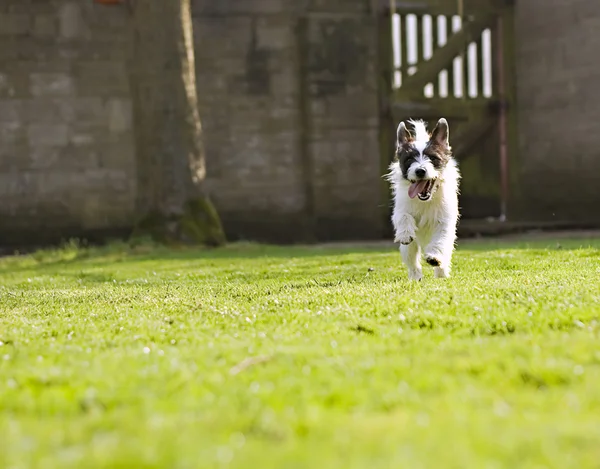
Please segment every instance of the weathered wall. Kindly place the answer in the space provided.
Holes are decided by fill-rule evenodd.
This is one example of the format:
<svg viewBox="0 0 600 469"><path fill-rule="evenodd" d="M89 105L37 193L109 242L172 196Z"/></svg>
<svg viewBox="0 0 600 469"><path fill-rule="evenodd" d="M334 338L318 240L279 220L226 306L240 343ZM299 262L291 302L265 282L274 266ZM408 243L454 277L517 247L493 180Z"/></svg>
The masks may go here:
<svg viewBox="0 0 600 469"><path fill-rule="evenodd" d="M193 0L200 107L206 133L209 183L230 238L292 240L375 237L385 229L381 206L387 203L381 193L379 152L375 21L368 0ZM94 231L127 229L134 219L135 167L127 67L128 52L128 14L124 7L107 7L77 0L3 0L0 5L0 242L51 237L52 232L66 236ZM600 3L596 0L576 0L565 3L542 0L522 0L516 3L516 62L518 83L519 151L512 165L512 202L509 214L511 219L600 223L600 193L596 189L600 165L600 133L594 129L600 116L600 65L594 60L600 47Z"/></svg>
<svg viewBox="0 0 600 469"><path fill-rule="evenodd" d="M373 237L381 234L386 221L383 216L381 193L381 177L383 173L379 149L379 122L376 17L370 13L370 0L340 0L336 1L315 1L310 5L305 24L306 39L305 62L305 103L309 139L307 152L311 168L310 186L317 233L323 237Z"/></svg>
<svg viewBox="0 0 600 469"><path fill-rule="evenodd" d="M229 237L291 239L304 236L307 228L306 199L304 191L301 143L303 130L301 121L297 40L295 27L296 15L289 7L292 1L225 1L195 0L193 4L198 90L200 109L205 135L209 188L219 211Z"/></svg>
<svg viewBox="0 0 600 469"><path fill-rule="evenodd" d="M307 239L313 236L323 239L374 236L380 233L382 217L378 209L380 170L377 136L378 117L375 61L376 57L374 23L370 15L368 0L351 0L300 2L296 0L247 1L243 2L195 0L194 10L200 107L206 135L210 187L228 232L232 237L272 238L292 240Z"/></svg>
<svg viewBox="0 0 600 469"><path fill-rule="evenodd" d="M105 228L120 228L130 223L134 189L130 107L126 69L125 18L121 12L74 0L58 0L43 2L28 0L3 0L0 5L0 231L5 242L24 241L28 238L52 237L52 232L76 233Z"/></svg>
<svg viewBox="0 0 600 469"><path fill-rule="evenodd" d="M288 241L379 236L381 232L380 167L379 160L375 24L369 8L370 0L193 0L197 71L201 113L206 139L208 183L230 238ZM129 227L134 219L135 181L134 153L127 67L128 52L128 14L125 6L102 6L76 0L4 0L0 6L0 237L20 239L24 232L38 236L48 230L66 235Z"/></svg>
<svg viewBox="0 0 600 469"><path fill-rule="evenodd" d="M597 187L600 173L600 133L597 129L600 118L600 93L597 88L600 81L600 2L596 0L575 0L568 2L541 0L519 0L516 4L517 20L516 29L518 108L520 142L518 158L514 166L515 176L513 188L514 196L511 215L525 220L568 221L600 224L600 192Z"/></svg>

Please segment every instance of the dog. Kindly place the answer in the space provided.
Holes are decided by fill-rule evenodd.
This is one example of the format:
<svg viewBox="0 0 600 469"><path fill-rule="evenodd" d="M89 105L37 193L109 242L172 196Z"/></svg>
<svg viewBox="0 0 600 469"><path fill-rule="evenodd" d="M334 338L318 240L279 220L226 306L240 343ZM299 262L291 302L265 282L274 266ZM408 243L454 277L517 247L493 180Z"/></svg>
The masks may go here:
<svg viewBox="0 0 600 469"><path fill-rule="evenodd" d="M452 257L455 248L457 224L459 217L458 201L460 173L452 154L449 142L449 127L446 119L441 118L430 135L423 120L408 121L414 129L414 135L410 133L403 121L397 127L397 141L395 157L389 168L387 178L391 185L393 196L393 207L392 222L395 232L394 242L400 243L400 251L403 262L407 266L409 279L420 281L423 277L421 259L422 250L427 263L434 267L434 275L437 279L450 277Z"/></svg>

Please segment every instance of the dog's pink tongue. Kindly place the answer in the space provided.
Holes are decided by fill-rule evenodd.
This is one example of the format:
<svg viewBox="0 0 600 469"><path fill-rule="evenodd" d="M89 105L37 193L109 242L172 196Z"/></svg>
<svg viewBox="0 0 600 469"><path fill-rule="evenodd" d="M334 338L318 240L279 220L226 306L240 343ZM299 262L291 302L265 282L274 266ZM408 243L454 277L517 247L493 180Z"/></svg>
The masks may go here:
<svg viewBox="0 0 600 469"><path fill-rule="evenodd" d="M408 193L409 197L412 199L414 198L425 189L427 185L427 181L421 181L413 183L409 186Z"/></svg>

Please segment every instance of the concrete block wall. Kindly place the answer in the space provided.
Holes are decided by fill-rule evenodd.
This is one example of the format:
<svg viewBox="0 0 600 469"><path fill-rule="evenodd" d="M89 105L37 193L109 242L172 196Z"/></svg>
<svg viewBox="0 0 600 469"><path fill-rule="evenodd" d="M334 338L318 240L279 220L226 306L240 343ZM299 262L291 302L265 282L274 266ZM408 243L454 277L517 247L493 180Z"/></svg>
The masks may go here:
<svg viewBox="0 0 600 469"><path fill-rule="evenodd" d="M251 0L243 2L194 0L194 18L200 109L206 134L208 181L228 233L233 237L288 240L376 237L381 233L380 184L381 169L379 163L375 33L368 0L348 0L299 2L295 0Z"/></svg>
<svg viewBox="0 0 600 469"><path fill-rule="evenodd" d="M380 178L374 25L369 0L193 0L199 103L205 134L209 187L230 238L278 241L378 237L381 227ZM78 0L4 0L0 6L0 243L24 237L53 238L44 232L67 236L130 228L135 216L135 159L128 71L129 14L124 6L108 7Z"/></svg>
<svg viewBox="0 0 600 469"><path fill-rule="evenodd" d="M130 223L134 191L133 143L131 133L131 114L126 66L127 52L125 17L119 12L76 0L57 0L42 2L31 0L3 0L0 5L0 232L3 242L32 240L56 233L74 233L106 228L118 228Z"/></svg>
<svg viewBox="0 0 600 469"><path fill-rule="evenodd" d="M307 55L304 76L306 81L307 119L309 129L308 150L312 171L310 180L313 193L316 230L319 236L329 238L372 238L382 235L385 221L382 206L389 201L381 199L381 177L385 169L381 167L379 143L379 120L376 19L371 10L371 2L362 0L313 1L308 8L306 26Z"/></svg>
<svg viewBox="0 0 600 469"><path fill-rule="evenodd" d="M597 126L600 121L600 65L598 61L600 46L600 2L593 0L552 1L544 0L519 0L516 4L516 30L518 109L520 143L513 192L512 216L527 220L533 220L600 224L600 192L597 187L600 174L600 133Z"/></svg>
<svg viewBox="0 0 600 469"><path fill-rule="evenodd" d="M388 202L381 194L375 20L368 0L193 0L200 107L205 130L209 185L230 237L279 241L376 237L386 228L380 207ZM129 228L134 220L135 182L134 146L128 73L128 13L124 7L108 7L78 0L3 0L0 4L0 244L50 238L49 234L68 236L103 230L110 232ZM600 133L596 129L600 114L600 67L595 59L600 48L600 3L596 0L549 1L521 0L516 3L516 70L518 87L519 153L513 164L511 219L600 223L598 179L600 172Z"/></svg>
<svg viewBox="0 0 600 469"><path fill-rule="evenodd" d="M303 134L300 101L300 84L296 25L297 9L292 0L247 1L243 2L227 1L193 0L193 11L199 104L204 129L209 189L230 238L292 240L305 237L308 228L301 145Z"/></svg>

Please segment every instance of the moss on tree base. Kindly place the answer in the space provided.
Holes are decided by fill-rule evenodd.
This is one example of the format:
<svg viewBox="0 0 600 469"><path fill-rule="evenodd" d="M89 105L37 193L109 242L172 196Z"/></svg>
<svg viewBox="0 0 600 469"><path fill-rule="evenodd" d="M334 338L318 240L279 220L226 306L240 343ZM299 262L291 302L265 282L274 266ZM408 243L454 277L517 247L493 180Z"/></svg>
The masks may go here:
<svg viewBox="0 0 600 469"><path fill-rule="evenodd" d="M151 212L142 218L137 224L132 235L133 237L150 236L156 241L166 244L199 244L214 247L223 246L226 242L224 231L217 213L211 201L205 197L200 197L186 201L182 214L166 215L157 211Z"/></svg>

